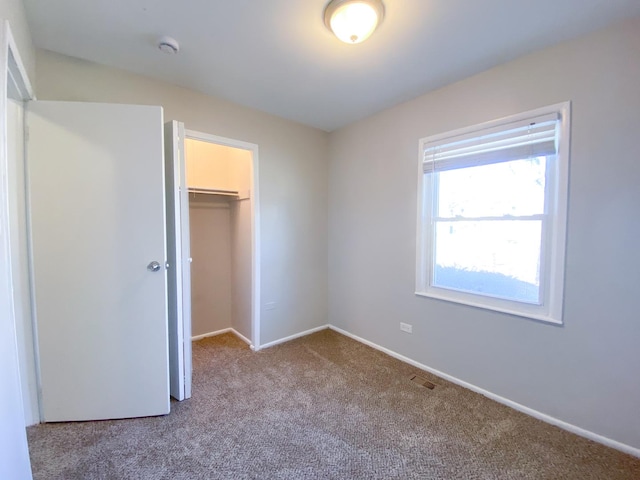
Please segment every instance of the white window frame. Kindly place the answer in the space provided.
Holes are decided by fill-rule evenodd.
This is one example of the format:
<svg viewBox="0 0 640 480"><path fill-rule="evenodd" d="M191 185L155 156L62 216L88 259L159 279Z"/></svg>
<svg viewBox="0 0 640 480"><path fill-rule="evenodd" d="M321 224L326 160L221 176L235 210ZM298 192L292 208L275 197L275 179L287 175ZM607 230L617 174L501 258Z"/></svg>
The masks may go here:
<svg viewBox="0 0 640 480"><path fill-rule="evenodd" d="M562 324L564 285L570 144L570 102L567 101L476 125L424 138L419 141L417 232L416 251L416 295L487 309L556 324ZM424 157L425 147L440 143L446 143L454 137L479 137L488 130L496 131L499 127L550 114L558 114L557 153L554 159L547 162L545 205L545 230L542 235L541 250L540 281L541 305L536 305L444 288L432 285L435 229L432 221L434 190L432 183L433 175L424 172Z"/></svg>

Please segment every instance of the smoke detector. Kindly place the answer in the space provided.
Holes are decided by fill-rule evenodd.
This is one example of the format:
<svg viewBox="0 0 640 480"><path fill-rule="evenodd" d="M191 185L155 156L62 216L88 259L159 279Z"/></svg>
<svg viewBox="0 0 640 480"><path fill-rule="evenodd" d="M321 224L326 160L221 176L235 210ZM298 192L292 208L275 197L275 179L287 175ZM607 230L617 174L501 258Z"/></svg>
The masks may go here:
<svg viewBox="0 0 640 480"><path fill-rule="evenodd" d="M160 50L164 53L169 54L177 54L179 50L179 43L174 38L167 36L163 36L158 39L157 45Z"/></svg>

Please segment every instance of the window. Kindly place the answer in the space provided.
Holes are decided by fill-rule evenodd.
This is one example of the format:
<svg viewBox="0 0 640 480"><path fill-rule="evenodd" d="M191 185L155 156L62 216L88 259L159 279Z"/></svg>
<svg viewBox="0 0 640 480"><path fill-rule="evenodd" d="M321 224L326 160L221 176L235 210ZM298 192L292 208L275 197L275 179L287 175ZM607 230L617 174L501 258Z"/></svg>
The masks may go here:
<svg viewBox="0 0 640 480"><path fill-rule="evenodd" d="M562 309L568 177L569 125L570 103L566 102L511 117L420 140L420 152L416 294L509 313L555 323L562 323Z"/></svg>

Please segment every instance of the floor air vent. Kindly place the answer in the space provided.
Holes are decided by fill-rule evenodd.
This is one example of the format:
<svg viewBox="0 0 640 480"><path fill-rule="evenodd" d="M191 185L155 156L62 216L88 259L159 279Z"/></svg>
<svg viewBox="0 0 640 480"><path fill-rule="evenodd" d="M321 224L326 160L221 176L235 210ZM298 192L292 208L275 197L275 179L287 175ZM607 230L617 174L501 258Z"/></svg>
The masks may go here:
<svg viewBox="0 0 640 480"><path fill-rule="evenodd" d="M422 377L418 375L412 375L409 380L419 385L427 388L431 390L435 389L435 384Z"/></svg>

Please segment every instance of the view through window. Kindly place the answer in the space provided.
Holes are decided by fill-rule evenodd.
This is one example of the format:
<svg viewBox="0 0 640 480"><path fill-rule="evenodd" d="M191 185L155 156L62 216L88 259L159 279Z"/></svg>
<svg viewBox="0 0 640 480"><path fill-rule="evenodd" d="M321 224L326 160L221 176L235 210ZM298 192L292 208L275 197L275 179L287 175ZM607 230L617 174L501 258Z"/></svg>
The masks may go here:
<svg viewBox="0 0 640 480"><path fill-rule="evenodd" d="M434 219L435 235L433 285L453 289L535 304L540 304L540 262L545 204L545 176L546 156L537 158L451 170L435 174L437 185L437 215Z"/></svg>

